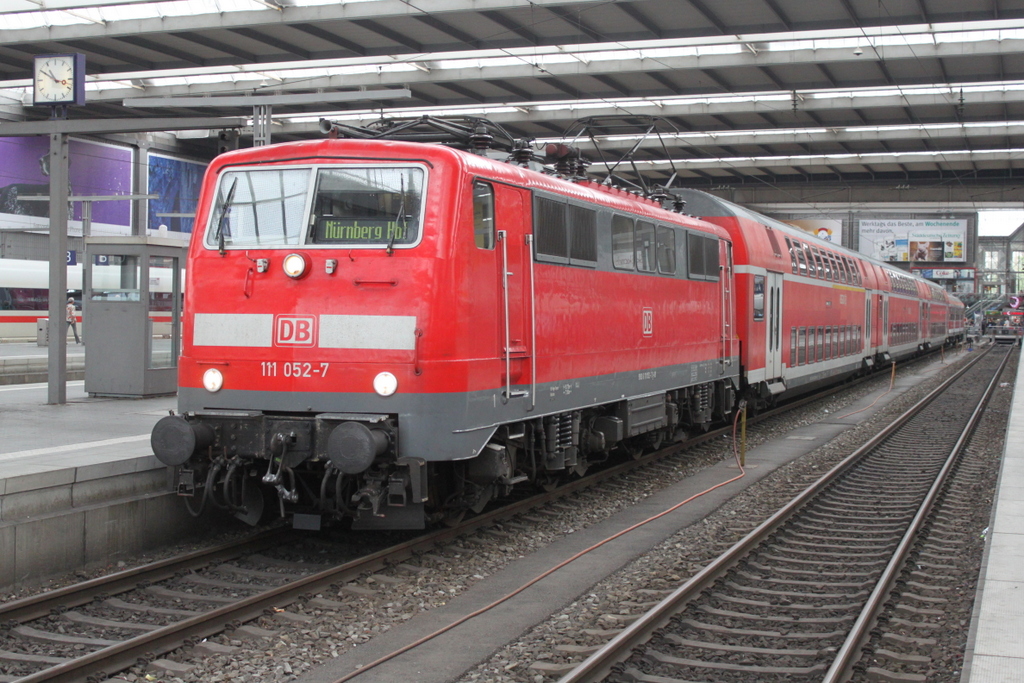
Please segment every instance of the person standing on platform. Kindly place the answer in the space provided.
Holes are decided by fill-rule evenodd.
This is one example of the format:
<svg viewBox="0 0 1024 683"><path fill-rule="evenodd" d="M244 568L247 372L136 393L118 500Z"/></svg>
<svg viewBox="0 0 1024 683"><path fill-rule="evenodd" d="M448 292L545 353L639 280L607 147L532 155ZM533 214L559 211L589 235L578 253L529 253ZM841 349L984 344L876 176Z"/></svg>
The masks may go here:
<svg viewBox="0 0 1024 683"><path fill-rule="evenodd" d="M77 329L76 319L77 320L75 303L73 298L69 298L67 302L66 313L66 317L67 325L70 326L74 334L76 344L81 344L81 343Z"/></svg>

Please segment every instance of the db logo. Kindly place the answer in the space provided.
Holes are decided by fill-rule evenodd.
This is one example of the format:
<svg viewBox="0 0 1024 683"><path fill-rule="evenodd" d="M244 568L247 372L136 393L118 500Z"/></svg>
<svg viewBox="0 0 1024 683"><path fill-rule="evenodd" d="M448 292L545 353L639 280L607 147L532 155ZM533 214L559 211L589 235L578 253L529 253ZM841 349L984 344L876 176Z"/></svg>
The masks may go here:
<svg viewBox="0 0 1024 683"><path fill-rule="evenodd" d="M275 345L282 346L314 346L316 342L316 318L311 316L277 316L275 320Z"/></svg>
<svg viewBox="0 0 1024 683"><path fill-rule="evenodd" d="M644 308L642 311L642 326L643 336L648 337L653 336L653 309L649 308Z"/></svg>

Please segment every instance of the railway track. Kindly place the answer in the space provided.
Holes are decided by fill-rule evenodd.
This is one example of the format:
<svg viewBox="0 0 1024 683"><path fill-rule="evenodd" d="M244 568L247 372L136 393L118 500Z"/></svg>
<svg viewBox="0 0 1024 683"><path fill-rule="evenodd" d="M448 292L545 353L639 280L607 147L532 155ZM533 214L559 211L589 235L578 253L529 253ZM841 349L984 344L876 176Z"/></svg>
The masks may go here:
<svg viewBox="0 0 1024 683"><path fill-rule="evenodd" d="M906 631L944 601L940 591L920 583L942 573L951 544L949 522L966 494L948 493L946 485L1010 354L1002 349L991 349L949 380L636 621L558 682L606 681L617 683L669 683L685 681L796 681L887 680L914 670L915 663L927 670L928 623L908 635ZM908 598L893 596L893 587Z"/></svg>
<svg viewBox="0 0 1024 683"><path fill-rule="evenodd" d="M647 465L658 467L658 460L731 432L724 428L592 475L548 493L533 496L464 521L456 527L426 533L404 542L357 554L329 565L319 562L275 559L262 553L286 543L291 530L273 530L249 539L125 571L55 591L0 605L0 662L9 673L0 675L0 682L104 681L108 674L159 659L162 654L193 644L225 631L259 635L259 628L244 625L270 613L280 620L300 621L300 616L288 611L289 604L329 587L337 589L362 576L407 562L418 563L416 557L477 529L485 528ZM764 420L837 391L832 389L758 416L755 420ZM338 607L326 599L325 608Z"/></svg>

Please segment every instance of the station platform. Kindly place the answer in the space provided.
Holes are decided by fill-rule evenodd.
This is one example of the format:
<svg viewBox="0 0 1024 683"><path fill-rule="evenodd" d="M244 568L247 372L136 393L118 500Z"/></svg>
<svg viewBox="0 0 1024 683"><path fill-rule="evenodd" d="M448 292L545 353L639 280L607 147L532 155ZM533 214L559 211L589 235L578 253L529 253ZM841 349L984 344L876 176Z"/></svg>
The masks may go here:
<svg viewBox="0 0 1024 683"><path fill-rule="evenodd" d="M48 363L48 347L38 345L34 342L20 342L0 343L0 385L20 384L47 381ZM84 378L85 358L85 346L75 343L73 339L67 344L67 371L69 380L79 380Z"/></svg>
<svg viewBox="0 0 1024 683"><path fill-rule="evenodd" d="M170 472L153 456L149 440L154 423L177 405L174 397L135 399L89 398L85 393L82 380L68 381L66 405L47 405L46 383L0 385L0 558L0 587L35 583L39 578L106 561L185 538L198 528L171 490ZM6 359L26 354L10 353L15 345L0 345ZM44 364L46 349L38 347Z"/></svg>
<svg viewBox="0 0 1024 683"><path fill-rule="evenodd" d="M986 548L965 659L961 683L1015 683L1024 679L1024 541L1024 362L1018 369L991 523L986 536Z"/></svg>

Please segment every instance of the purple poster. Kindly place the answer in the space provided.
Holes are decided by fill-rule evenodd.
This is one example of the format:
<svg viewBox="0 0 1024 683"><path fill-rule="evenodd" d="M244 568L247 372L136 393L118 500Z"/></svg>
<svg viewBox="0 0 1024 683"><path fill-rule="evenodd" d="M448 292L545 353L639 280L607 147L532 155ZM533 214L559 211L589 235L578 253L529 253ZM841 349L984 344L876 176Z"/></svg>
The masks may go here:
<svg viewBox="0 0 1024 683"><path fill-rule="evenodd" d="M49 194L49 139L44 136L32 137L0 138L0 217L0 225L11 222L24 223L19 217L49 217L48 202L20 201L19 197ZM70 194L77 196L103 196L132 194L132 148L73 139L69 143L69 168ZM126 200L116 201L97 201L93 203L92 220L95 227L106 224L107 230L94 230L94 234L115 232L130 233L131 215L131 202ZM81 220L81 202L74 202L71 220ZM111 230L118 225L122 230Z"/></svg>

